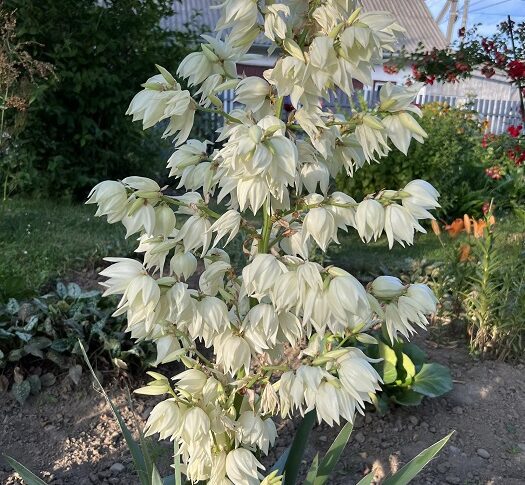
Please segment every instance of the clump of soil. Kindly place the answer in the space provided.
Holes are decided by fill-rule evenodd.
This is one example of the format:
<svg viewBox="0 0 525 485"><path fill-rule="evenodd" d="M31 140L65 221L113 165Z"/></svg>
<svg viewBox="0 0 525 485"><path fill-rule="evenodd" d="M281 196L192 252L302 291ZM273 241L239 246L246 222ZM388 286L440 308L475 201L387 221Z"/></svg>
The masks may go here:
<svg viewBox="0 0 525 485"><path fill-rule="evenodd" d="M335 474L328 483L335 485L351 485L371 470L376 470L377 484L391 470L397 469L421 451L454 430L455 434L445 449L413 483L431 485L451 484L478 485L523 485L525 480L525 391L524 366L490 361L474 361L463 348L432 347L429 342L423 342L431 360L450 366L455 382L454 390L442 398L424 400L422 405L414 408L395 408L383 418L372 412L357 419L355 429ZM40 475L48 483L57 485L128 484L138 483L129 455L116 423L102 395L95 391L86 376L77 387L65 376L63 381L20 406L7 394L0 395L0 453L12 456ZM112 398L118 403L129 426L136 430L135 414L141 426L155 402L152 398L133 396L134 413L128 408L125 382L118 380L107 386ZM305 456L308 462L319 452L324 453L338 432L325 426L316 426ZM280 426L280 436L276 447L265 462L272 463L288 444L293 434L294 422L283 422ZM4 462L0 462L0 484L11 485L22 483ZM167 471L171 445L161 442L154 450Z"/></svg>

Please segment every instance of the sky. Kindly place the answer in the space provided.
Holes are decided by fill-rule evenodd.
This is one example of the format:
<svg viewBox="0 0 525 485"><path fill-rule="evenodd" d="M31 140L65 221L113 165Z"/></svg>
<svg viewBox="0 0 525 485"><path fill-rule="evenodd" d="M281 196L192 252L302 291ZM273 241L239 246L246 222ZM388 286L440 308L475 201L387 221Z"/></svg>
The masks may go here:
<svg viewBox="0 0 525 485"><path fill-rule="evenodd" d="M482 24L479 28L480 33L484 35L489 35L495 32L497 25L510 14L516 22L521 22L525 21L525 0L470 0L470 4L468 20L468 26L471 27L475 24ZM437 16L446 2L446 0L427 0L427 4L430 8L433 14ZM448 14L440 26L443 31L446 32L448 18ZM458 12L461 14L463 10L464 0L459 0L458 5L459 5ZM456 32L461 26L461 16L457 25Z"/></svg>

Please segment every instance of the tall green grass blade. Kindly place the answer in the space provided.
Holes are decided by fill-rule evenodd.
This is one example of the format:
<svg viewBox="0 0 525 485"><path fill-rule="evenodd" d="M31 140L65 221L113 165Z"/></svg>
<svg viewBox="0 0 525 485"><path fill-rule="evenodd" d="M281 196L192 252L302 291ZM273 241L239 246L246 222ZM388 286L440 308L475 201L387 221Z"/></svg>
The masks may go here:
<svg viewBox="0 0 525 485"><path fill-rule="evenodd" d="M126 425L119 411L110 399L97 377L92 367L84 347L80 341L79 342L80 348L86 363L97 385L100 389L112 410L115 417L118 423L127 445L131 453L135 468L139 476L140 482L143 485L150 485L150 475L148 475L146 463L141 449L138 443L134 439L129 429Z"/></svg>
<svg viewBox="0 0 525 485"><path fill-rule="evenodd" d="M319 463L319 456L320 455L316 454L308 472L305 480L303 485L315 485L318 471Z"/></svg>
<svg viewBox="0 0 525 485"><path fill-rule="evenodd" d="M421 472L421 471L441 450L449 440L453 434L453 432L438 442L423 451L391 477L387 478L383 483L383 485L406 485Z"/></svg>
<svg viewBox="0 0 525 485"><path fill-rule="evenodd" d="M319 464L319 467L316 480L315 481L315 485L322 485L326 483L329 477L333 472L347 444L353 429L353 423L348 422L341 430L324 457Z"/></svg>
<svg viewBox="0 0 525 485"><path fill-rule="evenodd" d="M295 434L284 469L284 478L283 485L296 485L301 464L308 441L309 436L315 421L315 411L311 411L305 415Z"/></svg>
<svg viewBox="0 0 525 485"><path fill-rule="evenodd" d="M376 472L372 471L360 480L356 485L371 485L371 484L374 479L375 473Z"/></svg>
<svg viewBox="0 0 525 485"><path fill-rule="evenodd" d="M6 461L22 478L27 485L46 485L46 483L23 465L11 457L6 455L3 455Z"/></svg>

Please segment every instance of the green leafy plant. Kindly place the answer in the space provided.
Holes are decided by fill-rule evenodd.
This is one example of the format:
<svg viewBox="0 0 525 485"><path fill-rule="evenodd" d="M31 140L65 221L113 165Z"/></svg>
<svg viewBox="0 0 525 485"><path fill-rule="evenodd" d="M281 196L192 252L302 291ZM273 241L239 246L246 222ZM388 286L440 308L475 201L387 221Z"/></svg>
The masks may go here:
<svg viewBox="0 0 525 485"><path fill-rule="evenodd" d="M127 368L129 364L133 366L145 366L151 363L153 353L151 347L145 344L134 345L122 330L123 326L123 317L112 317L112 302L101 298L101 293L97 291L83 292L77 284L73 283L66 285L59 282L55 291L26 302L10 299L6 305L0 306L0 368L7 370L14 368L12 394L22 404L31 393L37 394L42 386L54 383L54 374L50 372L35 374L30 371L37 365L51 371L55 368L67 371L72 381L78 384L82 370L78 360L82 353L78 342L83 343L90 353L91 357L101 365Z"/></svg>
<svg viewBox="0 0 525 485"><path fill-rule="evenodd" d="M427 356L423 350L413 343L398 341L393 345L385 338L377 335L378 345L367 345L366 354L382 360L375 364L376 369L383 379L382 392L377 395L374 403L379 412L386 412L390 403L394 403L405 406L414 406L419 405L425 396L432 398L438 397L452 390L452 379L448 368L439 364L426 362Z"/></svg>

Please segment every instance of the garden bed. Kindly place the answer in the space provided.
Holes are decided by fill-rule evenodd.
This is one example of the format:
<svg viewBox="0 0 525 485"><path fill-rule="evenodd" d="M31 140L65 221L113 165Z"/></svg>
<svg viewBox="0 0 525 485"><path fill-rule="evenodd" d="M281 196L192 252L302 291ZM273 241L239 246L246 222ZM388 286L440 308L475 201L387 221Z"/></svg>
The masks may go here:
<svg viewBox="0 0 525 485"><path fill-rule="evenodd" d="M467 353L464 345L447 344L438 346L428 339L421 343L433 360L449 366L455 381L454 391L442 398L425 400L421 406L413 408L395 408L382 418L371 411L363 418L358 418L354 432L335 475L329 483L338 485L355 483L367 470L376 469L378 479L454 429L455 434L447 447L425 470L415 483L426 484L518 485L523 483L525 468L525 386L523 379L524 366L491 361L474 361ZM89 379L85 376L76 388L65 374L57 384L38 396L30 399L23 408L5 393L0 400L0 414L3 418L0 449L37 471L47 482L57 485L128 484L137 482L131 468L131 459L103 397L93 390ZM335 437L336 431L325 426L315 427L306 457L310 461L317 451L326 449ZM126 405L126 381L122 378L109 385L110 395L119 403L130 426L135 427L132 413ZM283 450L292 435L293 422L285 422L280 424L279 441L267 463ZM133 397L134 405L139 421L143 423L154 402L154 398ZM0 482L9 485L20 483L5 463L0 468ZM173 448L167 442L154 449L167 459Z"/></svg>

